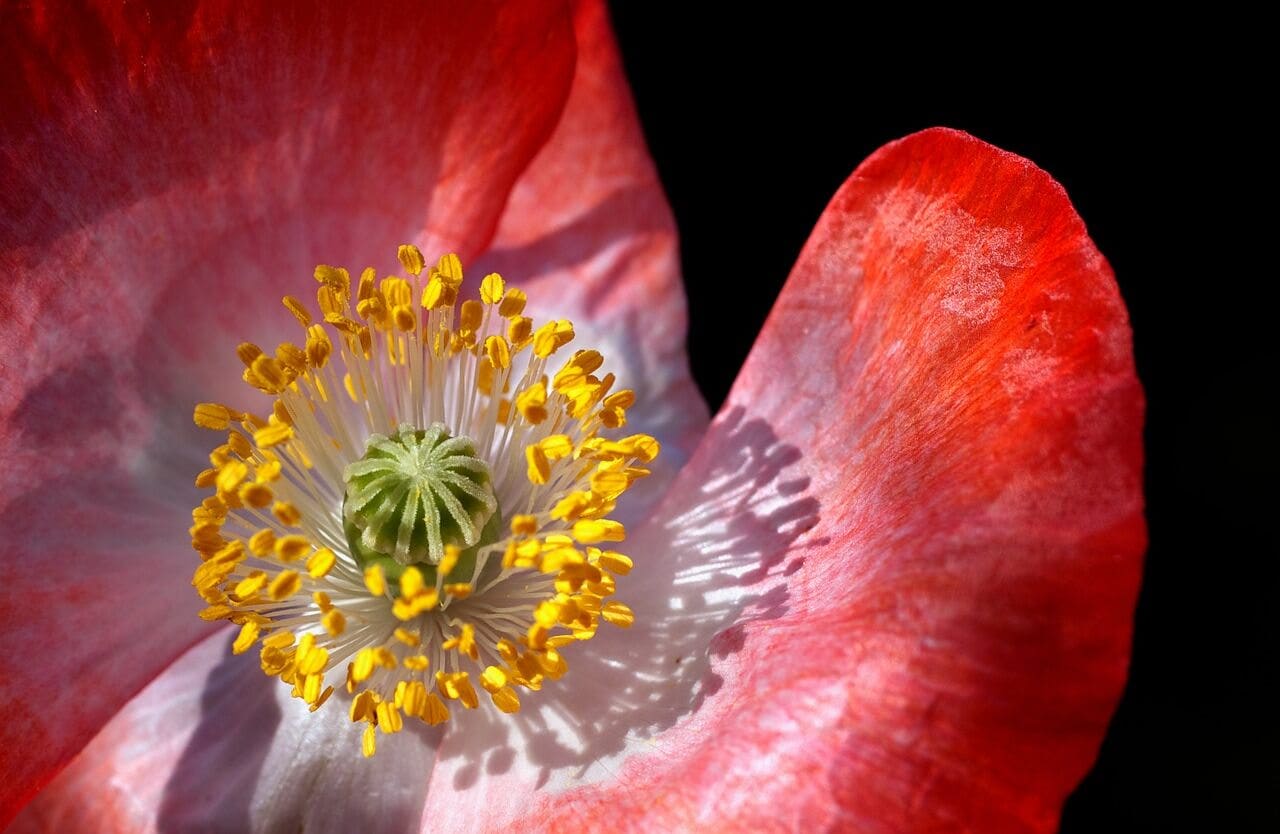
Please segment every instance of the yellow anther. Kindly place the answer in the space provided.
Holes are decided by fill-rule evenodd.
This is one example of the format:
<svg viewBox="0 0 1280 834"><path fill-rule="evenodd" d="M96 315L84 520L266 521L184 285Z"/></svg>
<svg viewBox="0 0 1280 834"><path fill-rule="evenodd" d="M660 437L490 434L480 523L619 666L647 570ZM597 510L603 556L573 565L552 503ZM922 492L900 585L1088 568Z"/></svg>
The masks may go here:
<svg viewBox="0 0 1280 834"><path fill-rule="evenodd" d="M438 574L442 576L447 576L453 570L461 556L462 551L460 547L451 544L444 547L444 553L437 567Z"/></svg>
<svg viewBox="0 0 1280 834"><path fill-rule="evenodd" d="M532 338L532 319L522 316L516 316L511 319L507 328L507 337L513 348L518 351L524 347Z"/></svg>
<svg viewBox="0 0 1280 834"><path fill-rule="evenodd" d="M476 642L474 626L468 623L462 625L458 635L444 641L441 646L445 651L456 650L461 654L471 657L473 660L478 659L478 646Z"/></svg>
<svg viewBox="0 0 1280 834"><path fill-rule="evenodd" d="M585 544L592 544L604 541L616 542L625 539L625 528L621 523L607 519L596 519L594 520L582 520L575 523L572 529L574 538Z"/></svg>
<svg viewBox="0 0 1280 834"><path fill-rule="evenodd" d="M405 569L400 579L400 588L403 596L410 599L422 592L426 589L424 579L420 571L415 567L411 566Z"/></svg>
<svg viewBox="0 0 1280 834"><path fill-rule="evenodd" d="M466 332L473 332L479 329L483 318L483 308L481 304L473 299L464 302L461 306L459 314L459 330Z"/></svg>
<svg viewBox="0 0 1280 834"><path fill-rule="evenodd" d="M555 505L550 512L551 519L575 521L590 504L591 494L583 491L576 491L569 494Z"/></svg>
<svg viewBox="0 0 1280 834"><path fill-rule="evenodd" d="M461 701L466 708L473 709L478 706L478 698L472 686L467 672L446 673L438 671L436 675L437 689L448 698Z"/></svg>
<svg viewBox="0 0 1280 834"><path fill-rule="evenodd" d="M217 470L210 468L201 471L197 476L195 480L195 486L198 488L207 488L212 487L216 484Z"/></svg>
<svg viewBox="0 0 1280 834"><path fill-rule="evenodd" d="M481 676L481 684L488 692L492 693L497 691L507 685L508 679L507 675L503 670L498 667L490 665L484 670Z"/></svg>
<svg viewBox="0 0 1280 834"><path fill-rule="evenodd" d="M485 349L490 365L496 369L505 369L510 367L511 361L510 351L507 341L501 336L494 335L488 337L485 342Z"/></svg>
<svg viewBox="0 0 1280 834"><path fill-rule="evenodd" d="M362 272L359 280L357 283L357 290L356 297L357 301L363 301L375 296L378 292L375 283L377 276L377 271L372 267L366 267Z"/></svg>
<svg viewBox="0 0 1280 834"><path fill-rule="evenodd" d="M517 514L512 517L510 524L511 531L513 535L531 535L537 532L538 528L537 517L533 515Z"/></svg>
<svg viewBox="0 0 1280 834"><path fill-rule="evenodd" d="M533 337L534 355L540 358L548 358L559 346L555 333L555 322L548 322L538 329Z"/></svg>
<svg viewBox="0 0 1280 834"><path fill-rule="evenodd" d="M432 310L448 305L451 301L448 297L448 290L439 277L432 277L423 289L420 305L425 309Z"/></svg>
<svg viewBox="0 0 1280 834"><path fill-rule="evenodd" d="M448 284L454 287L459 286L463 281L463 272L461 262L458 256L453 253L447 253L440 258L437 267L438 275Z"/></svg>
<svg viewBox="0 0 1280 834"><path fill-rule="evenodd" d="M220 493L229 493L235 490L248 474L248 466L240 460L228 460L220 469L216 477L215 484Z"/></svg>
<svg viewBox="0 0 1280 834"><path fill-rule="evenodd" d="M195 407L193 417L195 424L202 428L214 430L224 430L228 428L231 421L237 418L237 414L221 404L213 403L200 403Z"/></svg>
<svg viewBox="0 0 1280 834"><path fill-rule="evenodd" d="M409 332L414 330L416 326L416 317L412 308L408 305L399 305L394 308L393 313L394 322L397 329L403 332Z"/></svg>
<svg viewBox="0 0 1280 834"><path fill-rule="evenodd" d="M403 724L400 712L392 702L382 701L376 708L376 714L378 726L384 733L392 734L401 731Z"/></svg>
<svg viewBox="0 0 1280 834"><path fill-rule="evenodd" d="M546 484L550 476L550 464L544 451L536 443L526 447L527 475L530 482L536 485Z"/></svg>
<svg viewBox="0 0 1280 834"><path fill-rule="evenodd" d="M254 432L254 443L260 448L269 448L288 441L293 437L293 427L284 423L276 423Z"/></svg>
<svg viewBox="0 0 1280 834"><path fill-rule="evenodd" d="M230 618L235 612L229 605L218 604L209 606L199 612L198 615L202 620L209 621L213 621Z"/></svg>
<svg viewBox="0 0 1280 834"><path fill-rule="evenodd" d="M362 753L365 758L370 758L376 753L376 729L371 723L363 732L362 737Z"/></svg>
<svg viewBox="0 0 1280 834"><path fill-rule="evenodd" d="M283 367L287 369L286 376L296 377L307 370L307 357L305 351L292 343L286 342L277 346L276 359Z"/></svg>
<svg viewBox="0 0 1280 834"><path fill-rule="evenodd" d="M317 324L308 327L306 344L305 348L309 364L317 369L323 368L332 352L332 344L327 333L321 325Z"/></svg>
<svg viewBox="0 0 1280 834"><path fill-rule="evenodd" d="M393 633L396 639L402 643L412 648L418 647L421 643L421 637L417 634L409 631L401 627L397 627Z"/></svg>
<svg viewBox="0 0 1280 834"><path fill-rule="evenodd" d="M312 711L318 707L321 691L323 684L323 676L319 674L303 675L303 683L301 689L300 697L311 706Z"/></svg>
<svg viewBox="0 0 1280 834"><path fill-rule="evenodd" d="M262 641L265 648L282 649L289 647L294 643L295 637L291 632L285 631L276 631Z"/></svg>
<svg viewBox="0 0 1280 834"><path fill-rule="evenodd" d="M246 437L235 430L228 433L228 440L227 445L234 453L242 458L247 458L251 456L252 452L252 447Z"/></svg>
<svg viewBox="0 0 1280 834"><path fill-rule="evenodd" d="M315 591L312 595L313 600L320 609L326 613L333 607L331 599L327 593L323 591Z"/></svg>
<svg viewBox="0 0 1280 834"><path fill-rule="evenodd" d="M476 389L481 392L487 395L492 395L495 375L494 367L490 362L486 361L477 364Z"/></svg>
<svg viewBox="0 0 1280 834"><path fill-rule="evenodd" d="M526 305L527 299L527 295L522 291L516 288L512 287L506 290L502 297L499 307L499 314L505 318L513 318L522 314Z"/></svg>
<svg viewBox="0 0 1280 834"><path fill-rule="evenodd" d="M444 591L449 595L457 599L465 599L473 592L473 586L469 583L464 582L460 583L453 583L444 585Z"/></svg>
<svg viewBox="0 0 1280 834"><path fill-rule="evenodd" d="M385 578L381 566L375 564L365 569L363 576L365 585L370 594L376 597L384 596L386 592L386 587Z"/></svg>
<svg viewBox="0 0 1280 834"><path fill-rule="evenodd" d="M251 367L254 361L263 355L262 349L253 343L243 342L238 345L236 351L238 356L242 362L247 368Z"/></svg>
<svg viewBox="0 0 1280 834"><path fill-rule="evenodd" d="M436 694L428 693L424 705L418 715L421 720L431 726L436 726L448 720L449 712L447 708Z"/></svg>
<svg viewBox="0 0 1280 834"><path fill-rule="evenodd" d="M505 287L505 283L502 277L497 273L490 273L482 279L480 287L480 296L483 303L488 304L496 304L503 300Z"/></svg>
<svg viewBox="0 0 1280 834"><path fill-rule="evenodd" d="M338 609L334 608L324 614L322 618L322 623L327 632L334 637L340 636L344 631L346 624L346 618Z"/></svg>
<svg viewBox="0 0 1280 834"><path fill-rule="evenodd" d="M286 526L297 526L301 520L301 513L291 502L283 501L276 501L272 509L273 514L280 522Z"/></svg>
<svg viewBox="0 0 1280 834"><path fill-rule="evenodd" d="M638 434L624 439L623 443L631 447L633 456L645 463L650 462L656 458L660 450L660 444L656 439L648 435Z"/></svg>
<svg viewBox="0 0 1280 834"><path fill-rule="evenodd" d="M350 283L350 275L347 269L328 265L316 265L314 272L315 279L325 285L344 293L349 291Z"/></svg>
<svg viewBox="0 0 1280 834"><path fill-rule="evenodd" d="M599 555L597 562L601 568L618 575L627 575L631 570L633 566L633 561L627 556L621 553L614 551L605 551Z"/></svg>
<svg viewBox="0 0 1280 834"><path fill-rule="evenodd" d="M610 408L629 408L635 403L635 392L629 389L625 389L607 396L603 401L603 406Z"/></svg>
<svg viewBox="0 0 1280 834"><path fill-rule="evenodd" d="M590 477L590 486L593 493L611 498L615 498L628 489L632 480L626 471L600 469Z"/></svg>
<svg viewBox="0 0 1280 834"><path fill-rule="evenodd" d="M311 324L312 319L309 312L305 306L300 300L293 296L288 295L283 298L283 304L295 318L303 328L308 328Z"/></svg>
<svg viewBox="0 0 1280 834"><path fill-rule="evenodd" d="M272 415L276 423L292 426L294 422L293 417L282 400L277 400L273 403L272 410Z"/></svg>
<svg viewBox="0 0 1280 834"><path fill-rule="evenodd" d="M557 391L566 392L574 386L580 385L587 381L590 374L601 366L603 358L599 352L592 350L577 351L574 355L554 377L553 386Z"/></svg>
<svg viewBox="0 0 1280 834"><path fill-rule="evenodd" d="M425 261L422 254L418 248L411 244L403 244L398 247L397 256L399 261L406 271L415 276L419 275L422 271L425 265Z"/></svg>
<svg viewBox="0 0 1280 834"><path fill-rule="evenodd" d="M438 594L435 588L427 588L418 592L411 598L401 596L394 601L392 608L393 614L402 621L408 621L433 608L438 604Z"/></svg>
<svg viewBox="0 0 1280 834"><path fill-rule="evenodd" d="M336 562L336 554L328 548L319 548L307 559L306 566L308 574L314 579L325 577L332 569Z"/></svg>
<svg viewBox="0 0 1280 834"><path fill-rule="evenodd" d="M403 665L408 669L415 671L424 671L429 668L430 662L426 656L422 655L411 655L404 658Z"/></svg>
<svg viewBox="0 0 1280 834"><path fill-rule="evenodd" d="M233 653L238 655L243 653L252 647L257 640L259 635L260 629L257 623L250 621L243 624L239 633L232 646Z"/></svg>
<svg viewBox="0 0 1280 834"><path fill-rule="evenodd" d="M547 437L540 441L540 447L549 460L553 461L568 457L573 454L574 448L573 443L567 435L555 434Z"/></svg>
<svg viewBox="0 0 1280 834"><path fill-rule="evenodd" d="M599 418L601 423L605 428L612 429L616 429L626 425L626 419L625 410L621 408L603 408L599 413Z"/></svg>
<svg viewBox="0 0 1280 834"><path fill-rule="evenodd" d="M543 422L548 416L546 405L547 394L545 381L540 381L523 391L517 396L515 403L518 411L530 424L537 425Z"/></svg>
<svg viewBox="0 0 1280 834"><path fill-rule="evenodd" d="M269 393L280 393L291 381L285 367L275 358L264 354L257 357L247 371L250 375L250 381Z"/></svg>
<svg viewBox="0 0 1280 834"><path fill-rule="evenodd" d="M310 551L311 545L309 539L302 535L292 534L281 537L276 540L274 548L276 556L283 562L292 562L302 558Z"/></svg>
<svg viewBox="0 0 1280 834"><path fill-rule="evenodd" d="M240 600L248 600L255 596L267 583L267 576L264 571L256 570L238 582L233 590L233 594Z"/></svg>
<svg viewBox="0 0 1280 834"><path fill-rule="evenodd" d="M375 663L375 655L373 649L362 649L357 653L351 669L351 677L357 683L365 681L372 674Z"/></svg>
<svg viewBox="0 0 1280 834"><path fill-rule="evenodd" d="M238 492L238 497L244 505L260 509L269 506L273 500L273 491L263 484L251 483L242 486Z"/></svg>
<svg viewBox="0 0 1280 834"><path fill-rule="evenodd" d="M287 570L280 572L271 582L268 588L268 593L273 600L279 601L294 595L301 589L301 578L297 571Z"/></svg>
<svg viewBox="0 0 1280 834"><path fill-rule="evenodd" d="M545 324L537 330L534 336L534 350L535 356L545 359L554 353L557 349L575 338L572 323L567 320L557 320Z"/></svg>

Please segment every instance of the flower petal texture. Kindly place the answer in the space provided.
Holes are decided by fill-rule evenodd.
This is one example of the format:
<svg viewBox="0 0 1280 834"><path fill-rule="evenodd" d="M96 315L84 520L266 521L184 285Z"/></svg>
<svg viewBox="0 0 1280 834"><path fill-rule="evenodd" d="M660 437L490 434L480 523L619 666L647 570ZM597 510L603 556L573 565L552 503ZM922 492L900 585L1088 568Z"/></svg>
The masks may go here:
<svg viewBox="0 0 1280 834"><path fill-rule="evenodd" d="M841 188L817 225L728 400L701 447L637 542L678 541L700 506L723 515L723 548L704 547L708 568L739 551L758 550L759 571L740 575L740 592L756 597L713 642L702 705L623 764L611 780L542 798L515 829L603 828L622 831L921 831L1048 832L1056 830L1061 803L1092 761L1125 679L1133 609L1145 540L1141 493L1142 393L1134 372L1129 324L1111 273L1059 185L1028 161L951 130L930 130L890 144L869 158ZM807 491L820 505L798 534L777 536L761 551L768 530L742 535L742 501L720 502L716 492L732 483L766 485L774 496ZM781 508L753 518L771 527L798 522ZM735 456L757 462L725 481Z"/></svg>
<svg viewBox="0 0 1280 834"><path fill-rule="evenodd" d="M181 533L202 443L188 413L221 380L238 387L234 347L239 338L275 338L292 320L277 302L320 262L356 264L409 238L434 251L479 252L493 235L512 185L555 127L573 76L573 19L557 3L403 4L365 15L357 5L318 9L309 5L34 3L0 9L0 169L0 266L7 278L0 292L0 454L7 463L0 498L0 664L16 673L0 676L1 825L137 691L209 628L194 616Z"/></svg>
<svg viewBox="0 0 1280 834"><path fill-rule="evenodd" d="M663 454L649 477L629 495L622 521L642 519L693 451L707 424L707 408L689 373L685 352L686 310L680 274L675 224L643 137L603 2L577 2L573 18L578 49L573 87L557 129L515 185L489 251L480 259L478 269L516 276L543 308L539 321L554 316L572 318L585 344L599 345L612 364L605 366L637 392L637 404L627 419L662 442Z"/></svg>

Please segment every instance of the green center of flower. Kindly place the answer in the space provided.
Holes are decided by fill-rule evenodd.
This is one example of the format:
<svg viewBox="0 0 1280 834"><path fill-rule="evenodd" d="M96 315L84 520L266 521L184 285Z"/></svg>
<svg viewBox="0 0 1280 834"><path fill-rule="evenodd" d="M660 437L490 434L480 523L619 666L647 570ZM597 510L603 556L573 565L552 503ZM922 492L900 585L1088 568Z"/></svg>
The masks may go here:
<svg viewBox="0 0 1280 834"><path fill-rule="evenodd" d="M448 548L457 547L462 553L446 579L452 582L471 581L477 548L496 540L502 525L489 468L477 453L471 438L451 435L443 424L435 423L423 430L403 423L392 436L370 435L364 456L346 467L343 512L344 529L353 555L363 567L380 566L388 580L395 583L408 565L417 567L429 584L434 582L436 571Z"/></svg>

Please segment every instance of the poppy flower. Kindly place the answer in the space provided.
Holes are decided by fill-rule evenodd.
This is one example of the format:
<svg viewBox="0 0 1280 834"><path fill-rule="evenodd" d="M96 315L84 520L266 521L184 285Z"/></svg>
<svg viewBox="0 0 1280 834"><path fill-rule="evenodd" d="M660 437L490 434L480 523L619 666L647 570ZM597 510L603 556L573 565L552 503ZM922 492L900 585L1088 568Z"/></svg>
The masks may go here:
<svg viewBox="0 0 1280 834"><path fill-rule="evenodd" d="M1141 490L1142 392L1134 374L1128 318L1110 272L1060 186L1029 162L954 130L932 129L884 146L853 172L818 222L720 414L710 423L683 356L684 313L673 224L641 137L602 4L465 3L362 9L196 4L107 7L39 3L3 11L3 148L0 435L0 659L0 822L15 831L805 831L1054 831L1062 800L1091 763L1124 680L1144 535ZM336 264L397 277L378 302L438 281L433 300L360 309L392 367L432 355L419 318L458 301L457 351L482 397L504 389L502 374L538 354L527 333L480 340L460 299L478 295L496 328L511 286L524 290L530 319L571 322L576 342L600 352L558 354L570 376L542 383L547 402L517 401L539 374L493 401L486 426L537 425L543 405L579 419L568 386L580 383L590 416L567 450L528 444L517 457L524 479L503 481L484 443L451 444L451 539L358 508L391 499L358 491L386 474L384 463L334 471L330 546L259 539L264 559L304 566L236 579L237 630L217 629L191 586L190 511L212 489L264 517L282 477L260 453L308 431L288 387L323 364L308 344L269 362L240 342L284 340L325 311L324 291L353 309L371 297ZM306 664L327 634L347 633L321 600L291 609L306 630L271 678L265 633L244 600L288 601L339 565L358 568L381 618L398 603L415 624L477 592L493 517L516 544L550 519L570 529L551 577L575 557L598 590L557 589L551 625L587 639L566 642L529 630L508 664L393 698L424 721L392 720L388 688L362 706L355 659L311 684ZM528 522L500 502L549 484L583 458L626 493L584 510L608 490L594 482ZM443 449L450 426L385 426L386 458ZM257 483L232 447L208 468L205 427L248 423ZM502 653L477 626L433 643L433 670L469 653ZM303 293L318 263L322 309L289 310L278 300ZM328 358L361 352L355 331L330 337ZM733 326L733 276L689 276L722 283L726 326ZM287 401L273 417L240 376ZM222 407L255 395L266 419ZM448 722L428 721L427 693L451 711ZM606 370L631 392L607 405ZM470 583L448 581L475 547ZM568 331L553 325L543 345L549 355ZM389 402L358 387L348 392L355 403ZM410 650L386 648L402 669Z"/></svg>

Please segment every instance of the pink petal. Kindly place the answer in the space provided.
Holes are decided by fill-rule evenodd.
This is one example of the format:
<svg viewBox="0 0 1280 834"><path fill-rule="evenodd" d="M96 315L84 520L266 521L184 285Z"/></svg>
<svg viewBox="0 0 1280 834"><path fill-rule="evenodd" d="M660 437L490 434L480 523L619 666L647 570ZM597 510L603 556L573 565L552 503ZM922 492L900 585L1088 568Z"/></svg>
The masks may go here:
<svg viewBox="0 0 1280 834"><path fill-rule="evenodd" d="M231 656L227 633L219 632L193 648L119 712L55 781L22 811L6 834L57 831L91 831L109 834L185 831L240 833L306 830L309 834L416 831L437 740L431 732L408 730L380 741L378 754L368 761L359 756L361 726L352 725L338 696L314 715L282 685L262 674L253 655Z"/></svg>
<svg viewBox="0 0 1280 834"><path fill-rule="evenodd" d="M414 238L427 249L454 248L466 258L486 247L512 184L554 127L570 83L574 49L569 19L560 9L519 2L486 9L467 3L378 7L379 16L354 13L359 4L319 9L213 3L76 7L39 3L5 10L0 28L0 161L0 269L6 277L0 292L0 455L7 467L0 488L0 665L11 671L0 678L1 826L120 706L204 630L188 580L192 564L183 534L196 493L190 482L212 440L190 424L192 403L226 398L248 408L232 347L243 338L271 344L297 331L278 301L286 292L307 296L316 262L390 265L397 243Z"/></svg>
<svg viewBox="0 0 1280 834"><path fill-rule="evenodd" d="M577 70L565 113L551 138L516 184L491 246L476 268L477 273L497 270L528 291L535 318L571 318L578 335L574 345L597 347L609 360L604 370L618 374L618 387L636 389L637 405L628 412L628 430L652 434L664 444L652 476L629 493L621 510L623 521L642 518L688 459L706 427L708 411L689 373L685 350L686 314L674 221L644 141L603 2L585 0L576 5L575 24L578 46Z"/></svg>
<svg viewBox="0 0 1280 834"><path fill-rule="evenodd" d="M1133 606L1145 544L1141 497L1142 394L1133 370L1128 319L1108 268L1060 187L1032 164L958 132L937 129L888 145L859 167L819 222L730 397L725 412L633 548L641 587L625 586L619 595L628 602L669 581L672 646L637 641L620 658L636 674L625 698L617 699L618 726L597 736L592 746L644 749L598 785L500 799L512 830L973 831L1054 832L1062 800L1092 761L1125 678ZM711 639L709 665L695 687L679 672L647 684L641 679L660 670L708 664L708 649L681 642L684 626ZM645 740L657 720L651 713L628 723L624 707L655 702L672 708L670 731Z"/></svg>

